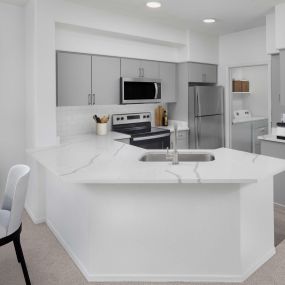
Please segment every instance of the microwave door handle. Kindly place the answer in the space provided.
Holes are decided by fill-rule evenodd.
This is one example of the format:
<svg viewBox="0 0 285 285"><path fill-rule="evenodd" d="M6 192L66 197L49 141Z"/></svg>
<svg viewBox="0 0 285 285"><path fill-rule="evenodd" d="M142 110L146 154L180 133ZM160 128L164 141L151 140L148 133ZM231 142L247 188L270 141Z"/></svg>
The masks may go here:
<svg viewBox="0 0 285 285"><path fill-rule="evenodd" d="M155 89L155 98L153 99L157 99L158 95L158 84L156 83L154 83Z"/></svg>

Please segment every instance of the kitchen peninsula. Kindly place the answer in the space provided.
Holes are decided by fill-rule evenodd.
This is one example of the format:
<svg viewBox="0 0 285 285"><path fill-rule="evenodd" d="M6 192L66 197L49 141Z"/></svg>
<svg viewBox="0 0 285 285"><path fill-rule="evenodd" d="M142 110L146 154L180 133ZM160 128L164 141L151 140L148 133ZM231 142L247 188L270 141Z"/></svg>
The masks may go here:
<svg viewBox="0 0 285 285"><path fill-rule="evenodd" d="M29 155L42 170L43 196L36 199L28 199L26 207L32 217L31 209L36 207L45 209L45 221L60 242L89 281L219 281L242 282L275 253L274 240L273 207L273 176L285 170L285 160L222 148L209 151L216 159L208 162L181 162L177 165L167 162L144 162L139 159L148 151L117 141L128 137L117 133L111 133L106 136L87 135L70 139L55 147L28 151ZM188 150L188 152L201 152L201 150Z"/></svg>

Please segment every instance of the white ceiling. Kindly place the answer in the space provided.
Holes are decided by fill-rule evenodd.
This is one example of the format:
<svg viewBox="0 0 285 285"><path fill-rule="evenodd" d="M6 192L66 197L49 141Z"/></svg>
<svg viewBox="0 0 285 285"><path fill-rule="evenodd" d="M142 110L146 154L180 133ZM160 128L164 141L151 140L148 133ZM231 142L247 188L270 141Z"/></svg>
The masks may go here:
<svg viewBox="0 0 285 285"><path fill-rule="evenodd" d="M279 3L285 2L285 0L160 0L162 7L158 9L150 9L145 6L147 0L67 0L82 5L87 5L125 15L128 15L154 21L179 28L188 28L199 31L212 34L224 34L265 25L265 15L272 11L275 5ZM203 24L202 19L209 18L217 18L217 23L210 25Z"/></svg>
<svg viewBox="0 0 285 285"><path fill-rule="evenodd" d="M0 0L0 4L1 2L14 5L24 6L27 2L29 0Z"/></svg>
<svg viewBox="0 0 285 285"><path fill-rule="evenodd" d="M26 4L27 0L0 0L0 2L6 3L9 4L22 6Z"/></svg>

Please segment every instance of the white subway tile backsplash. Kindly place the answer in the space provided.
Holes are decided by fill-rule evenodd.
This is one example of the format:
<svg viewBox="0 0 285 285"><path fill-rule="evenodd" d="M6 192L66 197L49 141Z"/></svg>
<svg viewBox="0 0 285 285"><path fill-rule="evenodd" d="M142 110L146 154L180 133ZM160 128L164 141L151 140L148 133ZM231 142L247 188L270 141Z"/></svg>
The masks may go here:
<svg viewBox="0 0 285 285"><path fill-rule="evenodd" d="M97 105L89 106L67 107L57 107L57 134L60 138L70 136L81 134L95 133L96 129L96 125L93 119L93 115L96 114L99 116L108 115L112 116L112 114L124 113L141 112L152 112L152 125L154 125L154 111L156 107L161 104L136 104L134 105ZM109 123L109 130L111 127L111 120Z"/></svg>

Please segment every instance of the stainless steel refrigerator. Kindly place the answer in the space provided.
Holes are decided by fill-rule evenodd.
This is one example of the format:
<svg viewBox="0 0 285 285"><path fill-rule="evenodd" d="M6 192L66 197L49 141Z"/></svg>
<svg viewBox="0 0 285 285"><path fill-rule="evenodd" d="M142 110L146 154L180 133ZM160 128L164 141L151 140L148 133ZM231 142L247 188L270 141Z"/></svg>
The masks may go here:
<svg viewBox="0 0 285 285"><path fill-rule="evenodd" d="M224 110L224 91L222 86L195 86L193 87L189 87L188 114L188 123L190 130L190 136L189 143L190 148L203 149L214 149L222 147L225 145Z"/></svg>

